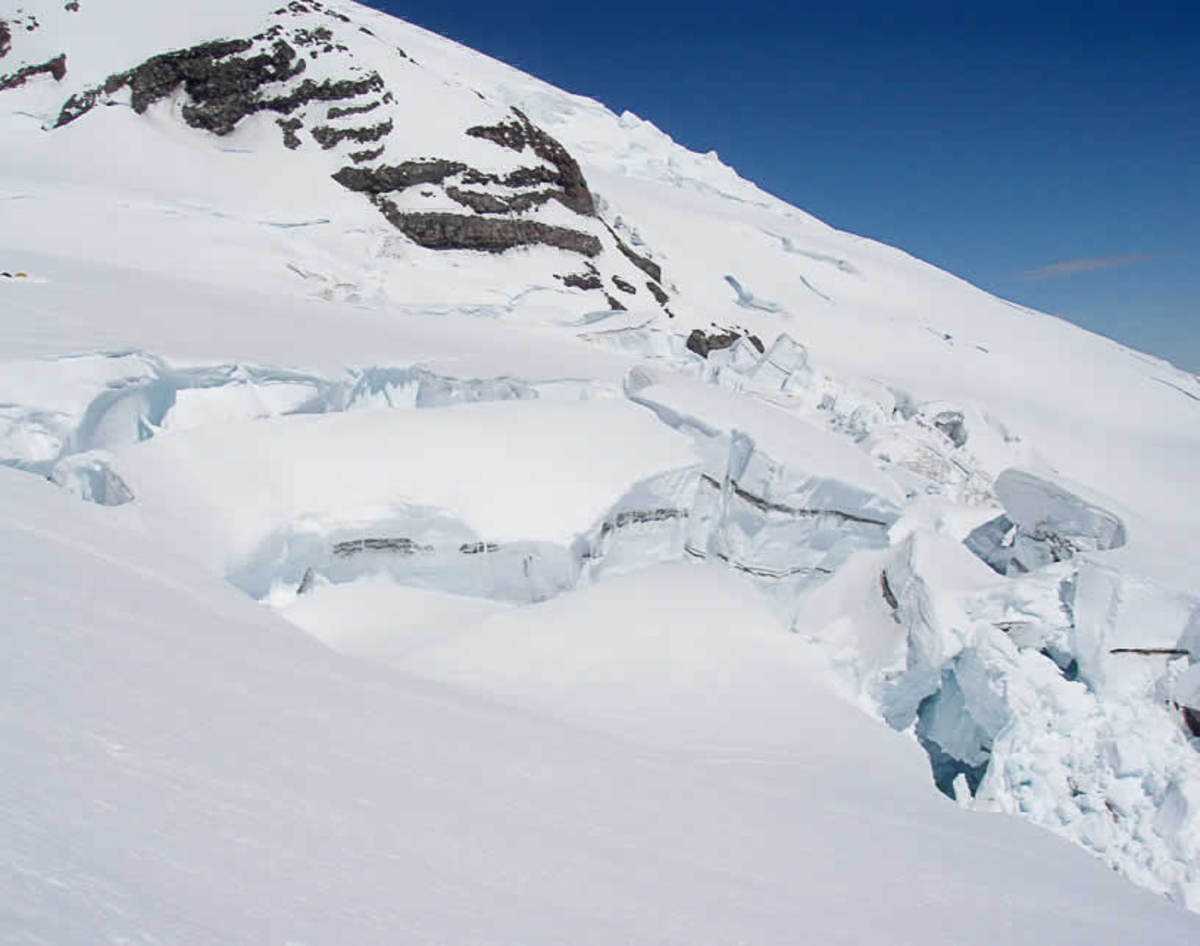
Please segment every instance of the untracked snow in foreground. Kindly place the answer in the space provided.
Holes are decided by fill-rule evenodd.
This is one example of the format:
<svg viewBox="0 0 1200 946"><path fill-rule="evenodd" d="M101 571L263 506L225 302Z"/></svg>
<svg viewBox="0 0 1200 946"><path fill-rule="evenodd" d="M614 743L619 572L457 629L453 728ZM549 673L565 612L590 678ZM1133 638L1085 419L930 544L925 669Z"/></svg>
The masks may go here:
<svg viewBox="0 0 1200 946"><path fill-rule="evenodd" d="M497 696L480 695L339 657L136 530L18 473L0 471L0 588L7 603L0 750L5 777L4 939L11 942L330 943L795 942L797 938L835 943L1183 943L1195 936L1196 924L1050 836L1007 818L964 813L926 788L916 747L840 702L740 580L718 569L678 566L615 582L575 608L552 603L530 621L528 641L515 625L487 625L459 646L486 662L500 656ZM714 739L673 737L688 720L705 729L721 715ZM48 574L64 575L53 598L41 594ZM447 650L434 650L424 667L442 666ZM478 663L456 663L455 675L471 675ZM746 686L773 667L761 690Z"/></svg>

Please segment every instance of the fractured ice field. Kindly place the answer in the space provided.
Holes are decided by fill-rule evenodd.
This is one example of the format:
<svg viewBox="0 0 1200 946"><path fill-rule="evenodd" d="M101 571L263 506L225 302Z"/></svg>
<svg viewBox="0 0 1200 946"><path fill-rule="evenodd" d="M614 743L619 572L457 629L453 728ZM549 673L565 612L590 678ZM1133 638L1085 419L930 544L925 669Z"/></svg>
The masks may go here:
<svg viewBox="0 0 1200 946"><path fill-rule="evenodd" d="M525 608L669 563L716 562L756 586L774 617L825 655L843 694L924 749L933 785L964 806L1021 814L1080 843L1145 885L1186 901L1197 879L1188 782L1195 763L1186 701L1168 697L1196 638L1196 601L1095 557L1126 542L1119 516L1032 472L1004 468L982 502L967 484L989 475L959 434L971 410L955 412L949 432L944 404L919 405L877 387L833 388L839 401L872 418L869 433L848 425L812 387L830 388L787 335L761 354L748 349L714 365L689 353L626 367L624 379L456 378L418 365L353 369L333 375L233 363L180 366L138 351L28 362L9 375L10 397L42 402L7 406L6 463L44 475L77 496L115 509L161 539L180 540L188 556L339 651L456 681L475 639L492 640L494 620L524 622ZM901 436L919 441L939 462L895 463L870 448ZM1011 445L977 419L974 442L998 454ZM453 641L456 657L428 663Z"/></svg>

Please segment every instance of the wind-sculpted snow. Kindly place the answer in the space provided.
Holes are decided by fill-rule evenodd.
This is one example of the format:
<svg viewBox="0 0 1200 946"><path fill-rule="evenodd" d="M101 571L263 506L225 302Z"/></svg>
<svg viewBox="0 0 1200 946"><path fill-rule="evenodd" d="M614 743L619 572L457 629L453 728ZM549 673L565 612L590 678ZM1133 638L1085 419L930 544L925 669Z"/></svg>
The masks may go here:
<svg viewBox="0 0 1200 946"><path fill-rule="evenodd" d="M367 534L389 535L395 520L421 516L421 509L441 510L471 531L454 537L455 547L469 540L568 543L588 526L635 481L660 470L695 462L686 438L660 431L651 414L620 401L602 400L571 403L533 400L485 403L418 411L359 411L325 415L271 418L258 422L203 427L162 437L118 452L116 468L140 503L167 527L175 527L226 567L267 554L293 526L326 529L355 527ZM255 457L249 467L239 459Z"/></svg>
<svg viewBox="0 0 1200 946"><path fill-rule="evenodd" d="M422 366L353 368L336 377L288 369L237 363L176 367L159 357L142 352L106 352L8 365L0 387L0 463L47 473L73 457L144 441L163 432L276 416L352 411L380 407L424 408L485 401L517 399L585 400L593 396L614 397L617 393L600 382L553 378L528 382L508 377L459 379L438 374Z"/></svg>
<svg viewBox="0 0 1200 946"><path fill-rule="evenodd" d="M0 12L3 76L24 76L0 96L0 465L0 504L10 524L0 585L7 672L36 683L0 688L15 725L0 770L0 895L25 939L202 942L282 941L591 942L835 941L1191 942L1195 924L1106 877L1105 865L1182 905L1200 909L1200 717L1194 672L1200 653L1200 446L1195 377L1062 322L994 298L899 251L829 228L629 113L617 114L356 3L250 2L23 4ZM1093 860L1026 826L957 810L1007 811L1086 848Z"/></svg>

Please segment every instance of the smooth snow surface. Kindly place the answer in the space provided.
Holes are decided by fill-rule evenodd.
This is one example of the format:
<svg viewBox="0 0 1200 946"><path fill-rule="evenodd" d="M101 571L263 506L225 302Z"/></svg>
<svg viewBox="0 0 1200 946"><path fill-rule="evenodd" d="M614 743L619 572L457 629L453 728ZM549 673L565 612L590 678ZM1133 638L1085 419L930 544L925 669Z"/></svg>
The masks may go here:
<svg viewBox="0 0 1200 946"><path fill-rule="evenodd" d="M585 530L634 483L656 473L696 462L686 438L660 430L650 413L622 400L555 402L538 398L413 411L372 410L273 418L258 422L207 425L187 433L169 433L121 451L112 463L147 515L174 528L192 542L218 532L212 543L231 557L246 556L274 532L297 520L332 528L398 518L410 508L438 509L482 539L503 542L519 539L566 543Z"/></svg>
<svg viewBox="0 0 1200 946"><path fill-rule="evenodd" d="M657 130L357 3L0 0L9 49L0 58L0 406L0 616L0 939L20 943L681 943L1191 943L1200 938L1200 695L1200 380L1160 361L984 293L897 250L832 229ZM219 39L237 42L164 59L147 59Z"/></svg>
<svg viewBox="0 0 1200 946"><path fill-rule="evenodd" d="M666 622L700 683L717 683L725 658L735 661L728 681L797 647L729 577L680 567L611 585L561 631L579 640L567 666L590 684L547 716L517 706L537 703L545 669L503 676L512 705L338 657L133 529L15 472L1 474L0 585L7 601L1 751L5 776L4 939L13 942L327 943L793 942L796 933L842 943L1181 943L1194 936L1196 924L1031 826L960 812L925 788L913 748L834 698L800 658L790 664L791 696L773 687L761 700L775 709L763 738L651 748L619 736L629 717L605 734L572 719L620 703L621 663L635 668L628 691L655 735L674 712L652 684L674 672ZM666 596L642 640L631 627L608 647L611 618L638 618L648 589ZM733 594L721 607L746 609L745 648L736 647L738 632L709 612L721 588ZM682 680L668 691L681 709L714 709L709 693ZM752 696L739 686L736 726L753 738ZM531 624L539 652L550 658L552 612ZM46 575L77 575L70 594L46 595ZM490 632L519 644L511 624Z"/></svg>

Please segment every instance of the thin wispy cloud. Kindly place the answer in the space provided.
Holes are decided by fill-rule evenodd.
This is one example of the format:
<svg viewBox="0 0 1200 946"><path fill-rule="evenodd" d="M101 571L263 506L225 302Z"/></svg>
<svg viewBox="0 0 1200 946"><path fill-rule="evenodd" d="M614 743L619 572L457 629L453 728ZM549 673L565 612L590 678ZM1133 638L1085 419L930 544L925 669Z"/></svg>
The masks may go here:
<svg viewBox="0 0 1200 946"><path fill-rule="evenodd" d="M1128 266L1151 259L1148 254L1136 253L1103 257L1080 258L1054 262L1047 265L1024 271L1022 275L1025 279L1040 280L1058 278L1082 273Z"/></svg>

